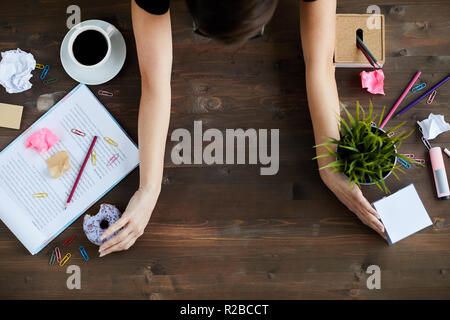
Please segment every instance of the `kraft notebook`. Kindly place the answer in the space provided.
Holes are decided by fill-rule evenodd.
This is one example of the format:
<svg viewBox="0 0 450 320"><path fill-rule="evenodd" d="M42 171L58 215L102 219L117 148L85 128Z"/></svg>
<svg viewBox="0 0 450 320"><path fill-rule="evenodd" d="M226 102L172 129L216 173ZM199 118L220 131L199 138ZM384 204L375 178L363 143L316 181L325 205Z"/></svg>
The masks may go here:
<svg viewBox="0 0 450 320"><path fill-rule="evenodd" d="M68 94L4 149L0 153L0 218L32 255L36 254L134 169L139 165L139 151L136 145L85 84L80 84ZM25 141L28 136L44 127L49 129L59 137L59 141L43 155L36 150L25 148ZM71 167L64 175L57 179L51 177L45 159L62 150L68 151L70 157ZM94 147L96 158L88 161L75 193L68 208L64 210L65 204L94 135L99 137ZM73 133L72 129L78 130L86 134L82 136ZM35 197L36 192L46 194L44 198ZM108 162L114 154L118 156L112 164ZM106 140L116 141L116 146Z"/></svg>

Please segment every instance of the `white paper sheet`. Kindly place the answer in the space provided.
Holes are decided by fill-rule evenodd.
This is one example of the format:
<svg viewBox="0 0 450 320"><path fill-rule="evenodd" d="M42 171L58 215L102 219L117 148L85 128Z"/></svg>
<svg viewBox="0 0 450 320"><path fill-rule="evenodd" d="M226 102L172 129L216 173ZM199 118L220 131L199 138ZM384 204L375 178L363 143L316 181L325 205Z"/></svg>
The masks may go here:
<svg viewBox="0 0 450 320"><path fill-rule="evenodd" d="M138 165L139 155L137 147L118 124L85 85L79 85L0 153L0 218L32 254L36 253L68 226ZM25 140L32 133L46 126L61 139L61 140L46 153L42 154L33 149L25 149ZM69 153L72 168L58 179L51 178L45 159L63 149ZM89 159L74 195L68 208L64 211L64 206L94 136L99 136L94 148L97 158L95 167ZM33 198L33 193L48 193L47 198ZM113 154L120 155L112 165L106 165ZM82 137L71 132L72 128L85 132L86 136ZM103 139L109 137L119 144L117 148Z"/></svg>
<svg viewBox="0 0 450 320"><path fill-rule="evenodd" d="M426 210L421 201L413 184L411 184L391 195L383 198L373 203L382 220L389 238L388 242L392 244L409 236L428 226L432 225L432 222Z"/></svg>
<svg viewBox="0 0 450 320"><path fill-rule="evenodd" d="M446 122L443 115L436 115L432 113L430 113L427 119L425 119L421 121L417 121L418 124L422 130L423 135L427 140L431 140L435 138L440 134L442 133L450 130L450 124Z"/></svg>

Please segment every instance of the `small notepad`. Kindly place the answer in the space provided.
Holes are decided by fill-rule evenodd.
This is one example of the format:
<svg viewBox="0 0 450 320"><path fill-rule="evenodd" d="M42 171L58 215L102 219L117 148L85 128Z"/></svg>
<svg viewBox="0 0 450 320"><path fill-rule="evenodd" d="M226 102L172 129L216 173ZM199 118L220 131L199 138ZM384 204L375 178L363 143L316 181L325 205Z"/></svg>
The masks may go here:
<svg viewBox="0 0 450 320"><path fill-rule="evenodd" d="M0 127L10 128L15 129L20 129L20 125L21 121L23 108L22 106L14 105L10 104L0 103Z"/></svg>
<svg viewBox="0 0 450 320"><path fill-rule="evenodd" d="M433 224L424 206L423 205L413 184L410 184L391 195L381 199L373 203L381 218L381 220L385 227L388 237L389 244L393 244Z"/></svg>

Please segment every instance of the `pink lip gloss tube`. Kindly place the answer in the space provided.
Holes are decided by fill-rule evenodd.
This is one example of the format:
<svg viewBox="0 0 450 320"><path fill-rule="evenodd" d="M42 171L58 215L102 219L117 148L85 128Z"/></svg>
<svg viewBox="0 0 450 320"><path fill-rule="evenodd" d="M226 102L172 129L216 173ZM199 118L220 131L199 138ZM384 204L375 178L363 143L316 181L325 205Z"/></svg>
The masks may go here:
<svg viewBox="0 0 450 320"><path fill-rule="evenodd" d="M450 199L450 192L444 163L441 148L439 147L434 147L429 150L432 167L435 183L437 194L438 199Z"/></svg>

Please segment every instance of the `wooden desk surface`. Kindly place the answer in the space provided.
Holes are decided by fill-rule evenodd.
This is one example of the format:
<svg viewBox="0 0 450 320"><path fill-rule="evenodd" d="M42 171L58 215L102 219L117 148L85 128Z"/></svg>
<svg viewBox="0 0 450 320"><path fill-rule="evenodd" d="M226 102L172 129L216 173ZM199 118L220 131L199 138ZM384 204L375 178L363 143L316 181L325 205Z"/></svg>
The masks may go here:
<svg viewBox="0 0 450 320"><path fill-rule="evenodd" d="M145 233L129 251L98 258L96 253L97 247L87 242L82 230L82 217L76 221L52 243L62 243L71 233L78 236L69 249L74 253L70 263L81 266L81 290L67 290L66 267L48 266L47 248L35 256L30 255L4 224L0 222L0 298L61 299L103 298L110 299L244 299L369 298L450 298L450 201L437 201L430 168L412 168L397 181L392 177L387 181L391 191L414 183L435 225L392 246L388 245L345 208L321 182L313 156L313 135L306 99L303 61L300 54L298 1L282 1L263 38L251 41L239 49L227 48L193 34L191 18L183 1L172 1L172 14L174 53L172 84L172 115L169 134L176 128L193 129L193 120L202 120L204 128L280 128L280 170L276 176L259 176L259 165L216 165L176 166L171 163L170 152L174 144L168 138L162 194ZM421 78L429 87L447 75L450 69L450 7L447 0L414 1L378 0L378 4L386 18L387 63L384 68L386 96L371 95L360 88L359 69L338 69L336 75L341 101L354 107L356 99L366 106L371 98L379 113L385 104L389 109L418 69L423 72ZM51 77L59 78L57 83L42 85L38 73L34 72L32 89L20 94L8 94L0 87L0 102L25 105L21 131L0 128L0 150L43 114L36 110L36 99L40 94L72 89L77 83L64 72L59 59L60 44L66 32L66 8L73 2L52 0L31 2L22 0L2 3L0 13L0 51L18 48L33 53L38 63L49 64ZM126 39L128 53L124 68L116 78L104 85L89 87L95 92L99 89L114 91L115 97L100 99L136 142L140 80L128 1L76 1L81 8L81 19L104 19L118 27ZM422 102L398 120L390 121L388 128L406 119L406 130L415 127L415 121L426 118L431 111L450 119L448 85L440 89L432 106ZM87 212L94 215L102 202L115 203L122 211L138 185L137 169ZM403 144L401 151L427 159L427 154L417 132ZM365 269L372 263L381 267L381 290L367 290ZM344 0L338 4L338 13L365 13L370 1ZM364 187L363 191L371 202L384 195L374 187ZM92 259L85 263L75 249L82 243ZM450 134L445 134L435 140L434 144L450 147ZM450 172L450 158L444 160ZM411 94L406 101L418 96Z"/></svg>

